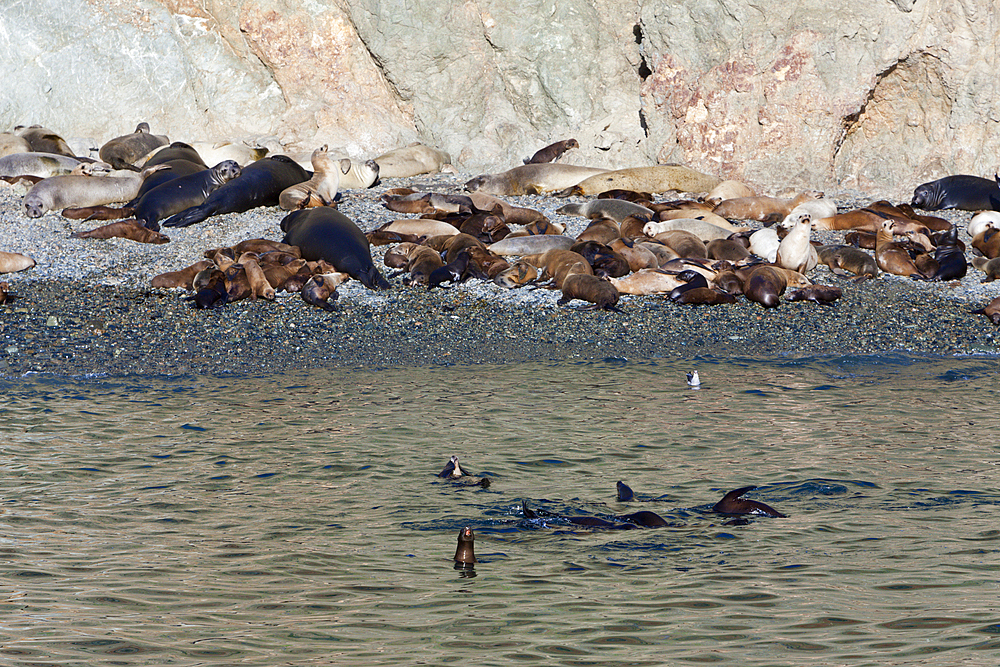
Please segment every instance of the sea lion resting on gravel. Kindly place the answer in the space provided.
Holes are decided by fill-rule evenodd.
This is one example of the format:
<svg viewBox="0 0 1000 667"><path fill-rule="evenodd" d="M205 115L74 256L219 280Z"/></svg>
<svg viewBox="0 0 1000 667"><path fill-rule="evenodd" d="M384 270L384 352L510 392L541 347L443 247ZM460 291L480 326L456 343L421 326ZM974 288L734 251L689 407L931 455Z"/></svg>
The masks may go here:
<svg viewBox="0 0 1000 667"><path fill-rule="evenodd" d="M494 174L483 174L468 181L464 186L468 191L497 195L536 195L566 189L594 175L604 173L606 169L559 164L529 164L513 168L505 172Z"/></svg>

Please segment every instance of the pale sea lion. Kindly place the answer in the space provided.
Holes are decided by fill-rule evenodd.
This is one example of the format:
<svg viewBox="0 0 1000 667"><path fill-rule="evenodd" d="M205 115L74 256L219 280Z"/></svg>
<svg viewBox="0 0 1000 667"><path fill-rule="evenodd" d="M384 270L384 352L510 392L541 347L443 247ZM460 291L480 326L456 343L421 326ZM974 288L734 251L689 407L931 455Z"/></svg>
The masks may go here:
<svg viewBox="0 0 1000 667"><path fill-rule="evenodd" d="M734 232L730 229L723 228L707 221L691 218L678 218L658 222L652 221L643 226L643 233L651 237L655 237L661 233L669 231L680 230L688 232L696 236L704 243L721 239L726 239Z"/></svg>
<svg viewBox="0 0 1000 667"><path fill-rule="evenodd" d="M722 201L728 199L752 197L757 195L749 186L741 182L733 180L724 180L712 189L705 197L705 202L710 202L716 205Z"/></svg>
<svg viewBox="0 0 1000 667"><path fill-rule="evenodd" d="M384 231L428 237L440 235L451 235L458 234L459 230L449 223L432 219L420 218L394 220L379 227L377 231Z"/></svg>
<svg viewBox="0 0 1000 667"><path fill-rule="evenodd" d="M378 180L380 173L378 163L373 160L361 161L352 159L345 156L339 158L331 155L331 161L339 170L339 189L366 189L370 187ZM312 164L312 153L305 154L298 153L287 156L305 169L310 171Z"/></svg>
<svg viewBox="0 0 1000 667"><path fill-rule="evenodd" d="M465 184L467 191L498 195L536 195L568 188L594 175L605 173L606 169L559 164L530 164L512 168L505 172L494 174L483 174L472 179Z"/></svg>
<svg viewBox="0 0 1000 667"><path fill-rule="evenodd" d="M405 147L394 149L374 158L379 167L379 178L402 178L415 176L420 174L440 172L446 165L450 165L451 159L447 153L424 145L419 142L414 142Z"/></svg>
<svg viewBox="0 0 1000 667"><path fill-rule="evenodd" d="M288 211L317 206L333 206L340 184L340 174L350 170L350 160L343 159L338 166L328 155L328 146L324 144L313 152L311 159L311 163L313 170L313 176L307 181L293 185L285 189L279 196L279 206L283 209Z"/></svg>
<svg viewBox="0 0 1000 667"><path fill-rule="evenodd" d="M18 253L0 251L0 273L10 273L22 271L34 267L36 264L35 260L29 256Z"/></svg>
<svg viewBox="0 0 1000 667"><path fill-rule="evenodd" d="M642 269L619 279L613 278L609 281L619 293L634 295L667 294L683 283L674 274L668 273L660 269L655 269Z"/></svg>
<svg viewBox="0 0 1000 667"><path fill-rule="evenodd" d="M30 144L24 138L8 132L0 133L0 157L16 153L20 153L31 152Z"/></svg>
<svg viewBox="0 0 1000 667"><path fill-rule="evenodd" d="M817 252L810 242L811 218L808 213L793 213L788 216L781 225L790 224L790 229L787 234L780 242L777 250L775 263L785 268L804 273L813 269L818 262Z"/></svg>
<svg viewBox="0 0 1000 667"><path fill-rule="evenodd" d="M559 196L584 195L594 195L615 189L660 193L673 190L684 192L708 192L722 181L713 176L679 165L658 165L649 167L637 167L612 171L593 176L560 192Z"/></svg>
<svg viewBox="0 0 1000 667"><path fill-rule="evenodd" d="M156 135L151 134L148 123L143 122L138 124L134 132L111 139L100 148L99 154L101 159L117 169L136 169L136 164L152 151L157 148L170 143L166 136Z"/></svg>
<svg viewBox="0 0 1000 667"><path fill-rule="evenodd" d="M805 192L792 199L759 196L753 197L729 199L721 202L713 209L714 213L730 220L755 220L763 222L779 221L785 217L797 206L807 201L819 198L820 193L812 192Z"/></svg>
<svg viewBox="0 0 1000 667"><path fill-rule="evenodd" d="M555 249L569 249L576 241L572 238L567 236L547 234L549 235L542 235L507 237L488 246L490 252L503 256L518 256L538 254Z"/></svg>
<svg viewBox="0 0 1000 667"><path fill-rule="evenodd" d="M967 232L970 237L974 237L982 231L988 228L996 229L1000 229L1000 212L996 211L982 211L972 217L967 227Z"/></svg>
<svg viewBox="0 0 1000 667"><path fill-rule="evenodd" d="M216 164L228 160L234 161L242 167L267 156L269 149L265 147L248 145L243 142L235 142L224 141L220 142L192 142L191 146L207 164Z"/></svg>
<svg viewBox="0 0 1000 667"><path fill-rule="evenodd" d="M165 169L161 164L138 172L126 171L120 176L102 176L62 175L47 178L34 185L26 194L22 201L26 214L30 218L38 218L50 211L74 207L87 207L107 205L111 203L128 201L136 196L144 179L153 172Z"/></svg>
<svg viewBox="0 0 1000 667"><path fill-rule="evenodd" d="M535 152L532 157L523 160L524 164L541 164L553 162L558 159L567 151L574 148L579 148L579 142L572 138L555 142Z"/></svg>
<svg viewBox="0 0 1000 667"><path fill-rule="evenodd" d="M772 227L765 227L753 233L749 238L749 251L753 254L773 264L776 261L777 251L780 245L780 240L776 229Z"/></svg>

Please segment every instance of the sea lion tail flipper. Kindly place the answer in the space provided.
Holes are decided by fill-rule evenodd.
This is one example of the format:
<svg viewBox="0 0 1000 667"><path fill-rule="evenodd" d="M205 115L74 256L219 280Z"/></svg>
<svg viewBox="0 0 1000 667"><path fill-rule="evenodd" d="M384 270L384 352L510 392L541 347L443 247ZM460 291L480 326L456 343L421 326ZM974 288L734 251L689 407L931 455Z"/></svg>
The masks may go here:
<svg viewBox="0 0 1000 667"><path fill-rule="evenodd" d="M616 487L617 500L621 502L627 502L634 499L634 494L632 489L622 481L618 481Z"/></svg>
<svg viewBox="0 0 1000 667"><path fill-rule="evenodd" d="M537 514L528 508L526 500L522 500L522 511L525 519L533 520L538 518Z"/></svg>
<svg viewBox="0 0 1000 667"><path fill-rule="evenodd" d="M202 205L191 207L167 219L162 225L164 227L185 227L202 222L209 217L209 211Z"/></svg>
<svg viewBox="0 0 1000 667"><path fill-rule="evenodd" d="M757 488L756 484L751 486L748 486L739 488L726 493L720 502L732 501L740 498L743 494L748 492Z"/></svg>

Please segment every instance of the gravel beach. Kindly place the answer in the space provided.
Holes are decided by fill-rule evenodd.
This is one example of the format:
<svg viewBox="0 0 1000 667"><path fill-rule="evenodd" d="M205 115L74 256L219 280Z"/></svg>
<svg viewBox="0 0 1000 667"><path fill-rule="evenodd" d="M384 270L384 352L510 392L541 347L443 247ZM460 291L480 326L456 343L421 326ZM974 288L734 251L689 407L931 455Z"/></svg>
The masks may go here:
<svg viewBox="0 0 1000 667"><path fill-rule="evenodd" d="M407 288L396 277L391 290L374 293L353 280L339 287L339 312L327 312L306 304L298 294L279 293L275 302L242 300L217 310L196 310L184 299L185 291L150 289L152 276L192 264L208 249L260 237L280 240L283 211L275 207L215 217L189 228L164 230L172 239L168 245L145 245L122 239L72 239L69 234L102 224L65 219L57 212L29 220L21 207L24 188L0 186L0 250L25 253L37 260L36 268L2 277L19 298L0 307L0 373L11 378L30 373L89 375L268 373L296 368L389 368L400 365L468 364L605 359L690 359L698 356L759 357L902 354L917 356L996 354L998 334L987 318L970 313L1000 294L1000 284L981 284L982 273L972 268L961 282L925 283L889 275L858 283L838 278L821 265L809 275L816 282L841 286L845 294L834 308L794 301L769 310L741 298L735 305L708 307L679 306L660 296L623 296L619 312L585 310L583 301L557 306L558 291L511 289L476 280L452 289ZM386 181L369 190L345 191L339 209L366 231L402 216L381 206L379 193L402 185L441 192L459 191L469 175L440 175ZM569 200L544 197L510 197L512 203L537 208L575 235L585 227L586 219L555 214ZM879 199L855 192L831 195L842 210ZM963 241L970 243L965 230L971 212L941 212L941 216L958 223ZM840 231L814 234L822 242L843 242ZM372 253L385 276L391 273L380 261L386 247L375 247Z"/></svg>

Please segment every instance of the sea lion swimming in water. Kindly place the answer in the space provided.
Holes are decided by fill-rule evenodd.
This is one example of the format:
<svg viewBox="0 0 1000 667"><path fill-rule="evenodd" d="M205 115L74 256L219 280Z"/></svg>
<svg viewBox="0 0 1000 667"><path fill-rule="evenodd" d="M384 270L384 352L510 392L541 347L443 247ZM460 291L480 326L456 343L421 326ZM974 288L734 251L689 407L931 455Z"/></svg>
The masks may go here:
<svg viewBox="0 0 1000 667"><path fill-rule="evenodd" d="M757 514L770 517L783 518L788 516L761 502L740 498L743 494L757 488L756 486L747 486L726 493L722 499L713 506L712 511L723 514Z"/></svg>
<svg viewBox="0 0 1000 667"><path fill-rule="evenodd" d="M473 569L474 565L477 561L474 552L474 533L470 526L466 526L460 530L458 537L457 546L454 558L456 569Z"/></svg>
<svg viewBox="0 0 1000 667"><path fill-rule="evenodd" d="M552 516L566 520L577 525L596 528L607 528L619 530L629 530L639 528L664 527L669 525L661 516L649 511L641 511L616 517L621 522L610 521L596 517L585 516L569 517L557 515ZM526 519L539 519L538 515L528 508L526 501L522 501L522 511Z"/></svg>
<svg viewBox="0 0 1000 667"><path fill-rule="evenodd" d="M616 497L619 502L628 502L634 500L634 494L632 489L622 481L618 481L616 485Z"/></svg>
<svg viewBox="0 0 1000 667"><path fill-rule="evenodd" d="M448 463L445 467L438 475L439 478L446 479L453 481L462 481L468 485L479 486L487 489L490 485L490 480L485 477L477 477L466 471L460 466L458 455L452 455Z"/></svg>

